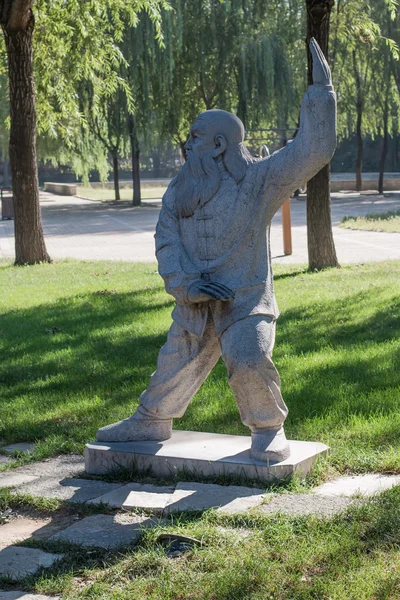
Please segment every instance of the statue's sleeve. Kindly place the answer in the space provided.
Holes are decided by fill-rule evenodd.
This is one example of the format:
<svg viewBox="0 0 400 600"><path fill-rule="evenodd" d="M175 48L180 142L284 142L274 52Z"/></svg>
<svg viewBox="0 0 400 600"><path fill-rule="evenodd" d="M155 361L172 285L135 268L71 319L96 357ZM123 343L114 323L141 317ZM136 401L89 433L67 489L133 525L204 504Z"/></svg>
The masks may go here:
<svg viewBox="0 0 400 600"><path fill-rule="evenodd" d="M189 287L194 281L200 277L200 273L197 273L194 266L190 273L184 272L182 266L182 259L185 252L181 242L179 231L179 218L175 210L173 186L170 184L162 200L162 206L156 228L155 238L156 246L156 255L158 262L158 270L164 281L166 291L174 297L178 303L187 303L187 292ZM187 267L190 262L186 255L185 265Z"/></svg>
<svg viewBox="0 0 400 600"><path fill-rule="evenodd" d="M331 86L310 86L304 96L302 103L300 117L300 127L296 137L283 148L279 150L269 157L259 162L254 165L262 179L262 193L266 208L271 217L292 194L297 189L301 188L331 160L336 146L336 96Z"/></svg>

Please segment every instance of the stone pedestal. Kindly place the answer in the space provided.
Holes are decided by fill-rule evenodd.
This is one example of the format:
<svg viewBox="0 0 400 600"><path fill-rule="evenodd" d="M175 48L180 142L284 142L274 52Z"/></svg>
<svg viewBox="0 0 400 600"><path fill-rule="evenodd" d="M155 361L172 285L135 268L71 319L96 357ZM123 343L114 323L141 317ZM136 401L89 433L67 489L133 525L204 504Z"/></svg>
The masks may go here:
<svg viewBox="0 0 400 600"><path fill-rule="evenodd" d="M268 482L289 478L296 474L301 477L306 476L319 456L326 455L329 451L328 446L317 442L290 441L291 453L289 458L279 463L266 463L252 459L250 455L251 437L198 432L174 431L172 437L164 442L143 442L113 443L95 442L87 444L85 450L85 469L88 474L105 474L123 468L134 468L134 472L150 472L153 477L169 478L178 474L182 479L186 472L200 478L214 476L230 476L243 480L260 480Z"/></svg>

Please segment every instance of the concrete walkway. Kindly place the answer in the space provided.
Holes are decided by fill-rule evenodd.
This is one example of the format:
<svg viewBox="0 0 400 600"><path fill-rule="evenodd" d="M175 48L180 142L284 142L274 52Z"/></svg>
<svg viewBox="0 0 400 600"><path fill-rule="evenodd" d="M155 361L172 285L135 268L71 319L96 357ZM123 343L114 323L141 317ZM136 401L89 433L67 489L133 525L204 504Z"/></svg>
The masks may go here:
<svg viewBox="0 0 400 600"><path fill-rule="evenodd" d="M166 532L156 539L166 538L171 551L176 543L181 543L181 549L170 556L179 555L188 551L187 542L198 540L183 537L174 531L173 513L188 511L201 511L213 508L224 515L250 514L254 516L283 514L293 517L311 515L326 519L400 484L400 475L388 476L377 474L345 476L324 484L304 494L277 494L271 491L250 487L191 482L181 482L160 486L152 484L109 482L87 479L84 470L84 459L79 455L64 455L0 472L0 489L11 488L11 493L18 493L38 498L57 499L72 503L67 511L60 507L42 514L24 507L20 510L15 507L0 511L0 578L5 577L14 582L26 582L29 576L52 577L52 566L68 561L68 548L63 543L94 549L112 551L136 545L145 528L164 527ZM22 598L29 600L50 600L49 597L15 591L0 591L0 600L15 600ZM99 507L99 514L84 515L84 511L78 512L78 505L87 504L87 511ZM240 536L240 530L220 527L221 534ZM37 546L49 540L52 544L51 551ZM27 544L34 541L34 548Z"/></svg>
<svg viewBox="0 0 400 600"><path fill-rule="evenodd" d="M41 192L42 214L47 247L53 259L70 258L88 260L123 260L137 262L154 261L154 232L161 204L160 199L145 202L142 207L134 208L127 203L111 204L74 197L63 197ZM379 197L377 193L361 194L354 192L332 194L332 212L333 232L339 261L343 264L394 259L400 259L400 233L368 232L347 230L337 227L344 215L358 216L371 212L384 212L390 210L400 210L400 192L392 192ZM271 233L272 254L274 263L290 264L307 262L306 203L304 197L291 200L292 214L293 255L283 256L282 243L281 216L279 211L273 221ZM0 258L14 258L13 221L0 221Z"/></svg>

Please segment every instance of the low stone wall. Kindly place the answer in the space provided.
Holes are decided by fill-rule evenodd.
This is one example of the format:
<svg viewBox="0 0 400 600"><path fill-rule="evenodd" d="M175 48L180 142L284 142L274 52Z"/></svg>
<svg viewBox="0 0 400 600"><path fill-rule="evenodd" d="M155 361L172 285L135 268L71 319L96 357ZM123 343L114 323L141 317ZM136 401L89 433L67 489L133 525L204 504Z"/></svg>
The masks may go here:
<svg viewBox="0 0 400 600"><path fill-rule="evenodd" d="M355 179L353 180L349 180L331 180L330 184L330 188L331 192L338 192L346 190L355 191L356 187ZM385 178L383 187L384 191L396 191L400 190L400 178ZM362 191L371 190L378 190L378 179L363 179L362 184Z"/></svg>
<svg viewBox="0 0 400 600"><path fill-rule="evenodd" d="M159 187L157 186L165 187L169 185L171 179L141 179L141 187ZM90 187L96 189L100 188L107 189L114 189L114 181L108 182L89 182ZM120 189L127 188L132 188L132 180L120 180L119 185Z"/></svg>
<svg viewBox="0 0 400 600"><path fill-rule="evenodd" d="M51 193L67 196L75 196L77 193L77 184L58 183L48 182L44 182L44 191Z"/></svg>

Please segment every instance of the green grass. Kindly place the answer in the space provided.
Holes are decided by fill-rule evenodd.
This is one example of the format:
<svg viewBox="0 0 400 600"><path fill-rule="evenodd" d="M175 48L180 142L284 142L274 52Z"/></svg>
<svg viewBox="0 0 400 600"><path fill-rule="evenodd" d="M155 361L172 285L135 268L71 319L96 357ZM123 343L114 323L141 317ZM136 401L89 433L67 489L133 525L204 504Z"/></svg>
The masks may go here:
<svg viewBox="0 0 400 600"><path fill-rule="evenodd" d="M102 201L106 202L115 200L114 189L96 188L79 186L77 189L77 195L80 196ZM141 185L141 192L142 200L150 201L151 200L160 200L165 192L166 186L153 186ZM133 193L132 188L120 188L120 197L122 201L132 201L132 195Z"/></svg>
<svg viewBox="0 0 400 600"><path fill-rule="evenodd" d="M224 516L212 511L197 515L181 515L161 526L145 531L137 548L124 548L117 552L82 548L48 541L24 542L29 546L64 554L63 560L51 568L18 584L18 588L45 594L58 594L65 600L130 600L134 598L140 600L398 600L400 593L399 551L400 547L400 486L330 519L258 515ZM175 533L199 539L202 545L175 557L169 555L168 550L157 541L160 533ZM16 588L7 581L2 581L2 587Z"/></svg>
<svg viewBox="0 0 400 600"><path fill-rule="evenodd" d="M125 417L133 411L155 368L158 352L166 337L174 301L165 293L155 265L67 261L48 265L15 268L4 262L0 265L0 437L5 442L38 441L33 459L64 452L82 452L85 443L93 438L98 427ZM286 430L289 438L324 441L333 448L328 467L332 470L360 472L369 471L400 472L400 414L398 408L400 388L400 263L393 261L312 273L296 267L275 267L277 299L281 309L274 358L282 378L282 391L289 408ZM240 420L233 396L228 386L225 367L220 361L192 402L183 418L175 421L175 428L235 434L249 434Z"/></svg>
<svg viewBox="0 0 400 600"><path fill-rule="evenodd" d="M389 232L400 232L400 211L390 211L382 213L369 213L362 217L345 216L339 225L344 228L356 230L378 231Z"/></svg>

